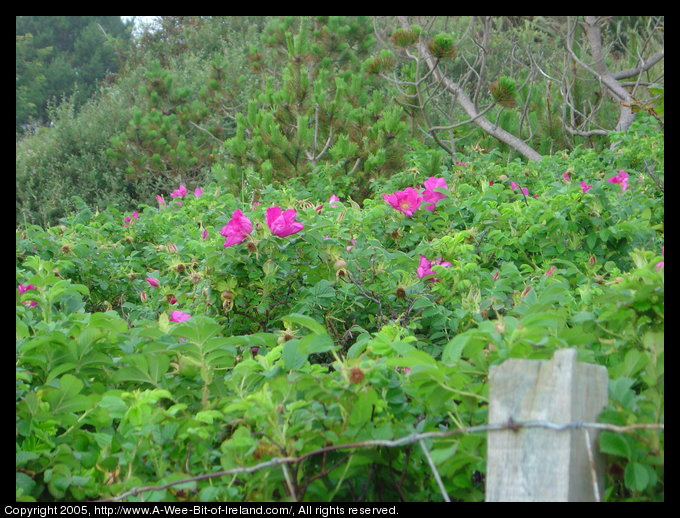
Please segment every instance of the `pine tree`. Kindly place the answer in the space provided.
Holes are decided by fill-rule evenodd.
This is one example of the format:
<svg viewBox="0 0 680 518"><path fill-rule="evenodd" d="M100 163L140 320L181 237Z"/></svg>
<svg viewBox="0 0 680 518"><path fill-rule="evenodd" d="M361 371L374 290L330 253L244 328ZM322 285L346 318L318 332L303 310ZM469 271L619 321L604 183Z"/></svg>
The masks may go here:
<svg viewBox="0 0 680 518"><path fill-rule="evenodd" d="M264 91L250 102L245 113L236 116L236 135L225 142L231 160L218 168L230 184L241 189L245 183L255 191L265 184L299 178L317 181L328 189L340 189L359 200L368 194L368 178L385 175L400 168L408 132L402 108L389 104L381 85L367 72L365 59L374 43L371 22L366 17L289 17L275 20L264 30L263 43L277 52L286 60L278 81L269 73ZM266 71L260 49L252 49L251 62L256 70Z"/></svg>
<svg viewBox="0 0 680 518"><path fill-rule="evenodd" d="M225 59L217 53L209 64L209 72L202 87L195 91L188 87L176 87L173 72L163 68L158 60L151 63L145 77L145 83L138 89L143 98L142 105L135 108L125 133L113 137L109 155L123 163L130 180L149 175L190 181L199 177L210 167L228 131L221 117L217 115L228 93L225 83Z"/></svg>

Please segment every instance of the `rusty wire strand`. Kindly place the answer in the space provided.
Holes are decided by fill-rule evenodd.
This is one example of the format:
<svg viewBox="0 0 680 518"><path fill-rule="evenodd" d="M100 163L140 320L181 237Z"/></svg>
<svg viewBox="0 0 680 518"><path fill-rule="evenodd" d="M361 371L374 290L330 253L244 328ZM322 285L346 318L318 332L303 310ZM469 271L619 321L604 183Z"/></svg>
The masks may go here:
<svg viewBox="0 0 680 518"><path fill-rule="evenodd" d="M177 480L156 486L148 486L132 489L119 495L98 500L99 502L116 501L145 492L162 490L177 485L225 476L253 473L261 469L282 465L298 463L310 457L332 451L376 447L398 447L417 442L421 442L426 439L444 438L462 434L510 430L516 432L522 429L537 428L551 429L557 431L562 431L576 429L584 429L603 430L623 433L641 430L664 430L664 424L650 424L616 425L605 423L596 423L577 421L560 424L543 421L515 421L510 418L507 422L458 428L447 431L416 433L394 440L371 440L328 446L307 452L299 456L276 457L267 461L252 466L235 468L208 473ZM285 474L285 466L282 466Z"/></svg>

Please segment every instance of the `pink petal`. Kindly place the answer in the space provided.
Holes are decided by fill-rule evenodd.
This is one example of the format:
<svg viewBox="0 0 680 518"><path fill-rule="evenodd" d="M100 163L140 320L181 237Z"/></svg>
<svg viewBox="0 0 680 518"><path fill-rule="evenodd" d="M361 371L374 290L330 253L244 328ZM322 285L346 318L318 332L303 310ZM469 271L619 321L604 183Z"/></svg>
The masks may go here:
<svg viewBox="0 0 680 518"><path fill-rule="evenodd" d="M188 314L180 311L174 310L171 313L171 315L169 320L173 322L183 322L191 318L191 315Z"/></svg>

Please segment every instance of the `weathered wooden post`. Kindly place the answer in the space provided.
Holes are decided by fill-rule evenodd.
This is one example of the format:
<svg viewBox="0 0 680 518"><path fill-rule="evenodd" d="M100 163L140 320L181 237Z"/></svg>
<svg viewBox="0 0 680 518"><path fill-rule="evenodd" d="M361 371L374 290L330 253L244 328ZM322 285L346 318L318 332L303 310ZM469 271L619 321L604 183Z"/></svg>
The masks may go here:
<svg viewBox="0 0 680 518"><path fill-rule="evenodd" d="M513 430L488 431L486 501L597 501L603 495L604 470L596 438L596 430L580 428L560 430L536 427ZM511 359L490 369L489 424L528 421L542 421L561 424L579 421L594 422L608 400L608 377L605 367L576 361L576 349L563 349L556 352L551 360L523 360Z"/></svg>

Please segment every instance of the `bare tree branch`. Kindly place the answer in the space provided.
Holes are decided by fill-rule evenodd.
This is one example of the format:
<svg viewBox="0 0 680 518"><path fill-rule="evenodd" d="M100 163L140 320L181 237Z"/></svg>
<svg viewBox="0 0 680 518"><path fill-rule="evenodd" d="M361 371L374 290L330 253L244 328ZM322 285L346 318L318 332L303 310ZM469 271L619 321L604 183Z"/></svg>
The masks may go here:
<svg viewBox="0 0 680 518"><path fill-rule="evenodd" d="M500 141L508 145L530 160L538 161L542 158L540 154L527 144L517 137L496 125L494 125L484 117L480 116L477 108L472 100L460 86L459 84L445 76L437 65L437 61L429 51L426 44L422 41L418 41L417 45L420 55L424 57L425 62L436 80L441 82L444 87L452 94L456 97L457 102L470 117L472 122L478 126L484 131ZM403 28L408 29L410 26L406 17L396 17Z"/></svg>

